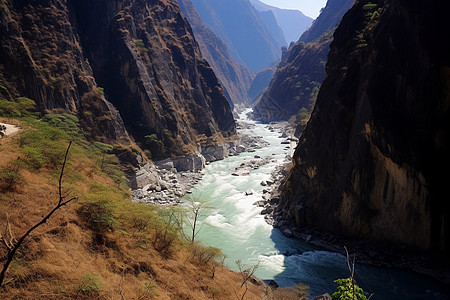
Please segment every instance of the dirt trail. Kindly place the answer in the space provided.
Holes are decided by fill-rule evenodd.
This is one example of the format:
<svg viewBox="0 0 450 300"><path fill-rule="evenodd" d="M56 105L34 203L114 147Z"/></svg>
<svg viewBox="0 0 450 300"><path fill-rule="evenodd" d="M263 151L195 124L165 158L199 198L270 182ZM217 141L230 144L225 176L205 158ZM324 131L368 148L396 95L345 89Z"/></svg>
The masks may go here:
<svg viewBox="0 0 450 300"><path fill-rule="evenodd" d="M10 135L20 130L20 128L18 126L10 124L5 123L1 123L0 121L0 126L2 125L6 127L6 129L7 130L3 131L5 135Z"/></svg>

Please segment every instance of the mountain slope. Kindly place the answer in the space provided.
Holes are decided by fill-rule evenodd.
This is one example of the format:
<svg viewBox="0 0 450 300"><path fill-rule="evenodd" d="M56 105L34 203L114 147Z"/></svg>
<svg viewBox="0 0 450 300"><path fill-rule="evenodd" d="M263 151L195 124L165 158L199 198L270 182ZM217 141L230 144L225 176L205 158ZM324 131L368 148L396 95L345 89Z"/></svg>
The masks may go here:
<svg viewBox="0 0 450 300"><path fill-rule="evenodd" d="M260 15L253 7L248 0L192 0L193 3L204 22L211 27L214 32L225 42L231 54L237 61L245 64L254 72L260 71L279 59L281 55L281 49L286 43L282 37L274 35L275 29L271 29L265 24Z"/></svg>
<svg viewBox="0 0 450 300"><path fill-rule="evenodd" d="M93 66L94 74L112 103L118 108L127 126L136 139L145 143L146 138L154 134L170 152L180 154L182 146L193 144L198 134L210 136L220 132L225 136L235 132L235 126L230 107L224 95L221 87L213 71L202 57L190 26L179 10L178 4L174 1L154 1L150 3L146 1L90 1L78 0L71 2L75 9L77 26L85 52Z"/></svg>
<svg viewBox="0 0 450 300"><path fill-rule="evenodd" d="M95 138L114 143L128 140L125 128L143 148L149 148L149 143L160 142L165 147L151 154L155 157L194 151L196 136L203 134L208 136L220 133L224 136L235 133L235 126L230 107L212 70L202 57L187 20L181 14L175 1L129 1L125 0L107 1L56 1L10 1L2 4L1 23L0 67L2 74L2 84L13 94L26 96L36 101L40 111L63 110L77 115L84 127Z"/></svg>
<svg viewBox="0 0 450 300"><path fill-rule="evenodd" d="M121 118L117 111L102 93L93 74L91 66L85 59L82 48L70 22L70 13L65 5L58 2L54 4L33 5L26 1L10 1L1 3L0 18L0 74L1 84L4 88L1 98L12 101L19 96L25 96L36 101L38 109L43 112L62 110L69 111L79 117L81 122L93 138L100 140L126 143L130 142Z"/></svg>
<svg viewBox="0 0 450 300"><path fill-rule="evenodd" d="M306 43L312 41L316 39L324 33L328 31L333 31L339 24L343 16L351 7L355 0L336 0L332 1L327 1L326 6L322 9L320 14L316 20L315 20L310 28L303 33L299 40Z"/></svg>
<svg viewBox="0 0 450 300"><path fill-rule="evenodd" d="M239 106L246 105L248 101L247 91L253 79L254 75L248 68L240 64L233 59L229 53L226 45L202 20L190 0L178 0L182 12L187 18L192 28L203 55L224 87L224 91L230 104Z"/></svg>
<svg viewBox="0 0 450 300"><path fill-rule="evenodd" d="M449 114L450 94L448 88L450 81L449 45L442 45L440 31L450 25L439 4L421 0L407 1L399 0L381 1L358 1L344 17L335 33L329 56L326 79L322 84L313 114L302 135L294 156L294 166L286 182L282 199L276 212L300 226L317 226L323 230L351 235L361 238L407 244L417 249L435 249L450 254L449 235L450 202L445 198L447 183L444 175L449 166Z"/></svg>
<svg viewBox="0 0 450 300"><path fill-rule="evenodd" d="M326 6L310 28L305 32L297 43L291 45L287 51L283 54L283 58L277 69L267 90L254 108L254 116L262 121L267 122L278 120L287 120L296 115L297 123L302 124L296 129L296 135L300 133L308 119L309 115L313 108L319 86L326 77L325 68L330 44L333 38L332 33L345 12L347 7L353 3L353 1L343 0L329 0Z"/></svg>
<svg viewBox="0 0 450 300"><path fill-rule="evenodd" d="M306 30L312 25L313 19L305 15L301 12L297 10L283 9L271 6L264 3L258 0L250 0L251 4L259 11L272 11L275 16L277 21L279 25L283 31L285 38L288 44L293 41L297 41L303 33Z"/></svg>
<svg viewBox="0 0 450 300"><path fill-rule="evenodd" d="M268 88L254 108L253 113L255 118L264 122L287 120L291 117L296 115L303 108L310 112L313 108L319 87L326 75L325 70L326 58L329 50L329 46L333 37L329 34L320 38L313 42L306 44L300 42L291 46L283 56L285 57L278 66Z"/></svg>

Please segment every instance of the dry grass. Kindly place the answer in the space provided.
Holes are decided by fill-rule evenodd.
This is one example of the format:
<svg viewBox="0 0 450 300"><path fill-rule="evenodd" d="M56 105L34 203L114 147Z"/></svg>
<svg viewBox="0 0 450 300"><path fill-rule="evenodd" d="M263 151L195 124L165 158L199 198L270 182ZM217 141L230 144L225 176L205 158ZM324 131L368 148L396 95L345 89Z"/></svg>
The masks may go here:
<svg viewBox="0 0 450 300"><path fill-rule="evenodd" d="M65 192L78 196L79 200L61 209L45 224L32 233L18 253L8 271L4 288L0 288L0 299L209 299L238 299L242 293L240 275L216 265L215 274L213 279L213 263L203 265L190 258L189 248L182 241L177 240L169 257L158 252L152 243L156 228L161 225L151 207L131 203L129 192L127 188L117 183L101 171L94 158L86 158L81 150L75 148L69 159L68 171L64 179ZM58 199L57 186L57 175L60 170L45 168L34 170L24 167L19 170L21 180L14 190L3 192L0 196L0 233L4 231L8 218L15 238L19 237L46 214ZM79 211L92 202L107 207L113 221L103 230L94 230L90 220L86 220ZM0 168L19 158L23 159L24 155L15 138L3 138L0 145L1 157ZM263 299L265 292L265 287L250 284L245 299ZM0 247L0 261L4 261L6 250ZM143 226L138 220L146 217L152 218Z"/></svg>

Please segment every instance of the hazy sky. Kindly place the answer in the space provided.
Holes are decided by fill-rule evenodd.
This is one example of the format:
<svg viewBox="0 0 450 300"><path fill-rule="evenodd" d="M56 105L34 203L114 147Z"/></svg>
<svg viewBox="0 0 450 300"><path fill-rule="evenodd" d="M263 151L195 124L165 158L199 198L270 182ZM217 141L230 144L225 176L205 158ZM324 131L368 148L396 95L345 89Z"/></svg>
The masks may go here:
<svg viewBox="0 0 450 300"><path fill-rule="evenodd" d="M292 9L300 10L301 12L310 17L316 19L319 14L320 9L325 6L327 0L260 0L260 1L273 6L281 8Z"/></svg>

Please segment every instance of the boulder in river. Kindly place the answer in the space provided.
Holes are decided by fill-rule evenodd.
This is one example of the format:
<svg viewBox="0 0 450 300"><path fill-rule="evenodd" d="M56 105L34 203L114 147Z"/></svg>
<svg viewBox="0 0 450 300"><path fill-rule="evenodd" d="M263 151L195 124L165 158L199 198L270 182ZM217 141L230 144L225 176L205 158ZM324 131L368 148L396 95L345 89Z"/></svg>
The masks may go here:
<svg viewBox="0 0 450 300"><path fill-rule="evenodd" d="M285 236L290 237L294 236L293 235L292 231L288 228L284 229L282 232Z"/></svg>
<svg viewBox="0 0 450 300"><path fill-rule="evenodd" d="M245 193L248 197L248 195L253 195L253 190L249 189L250 190L246 190Z"/></svg>

